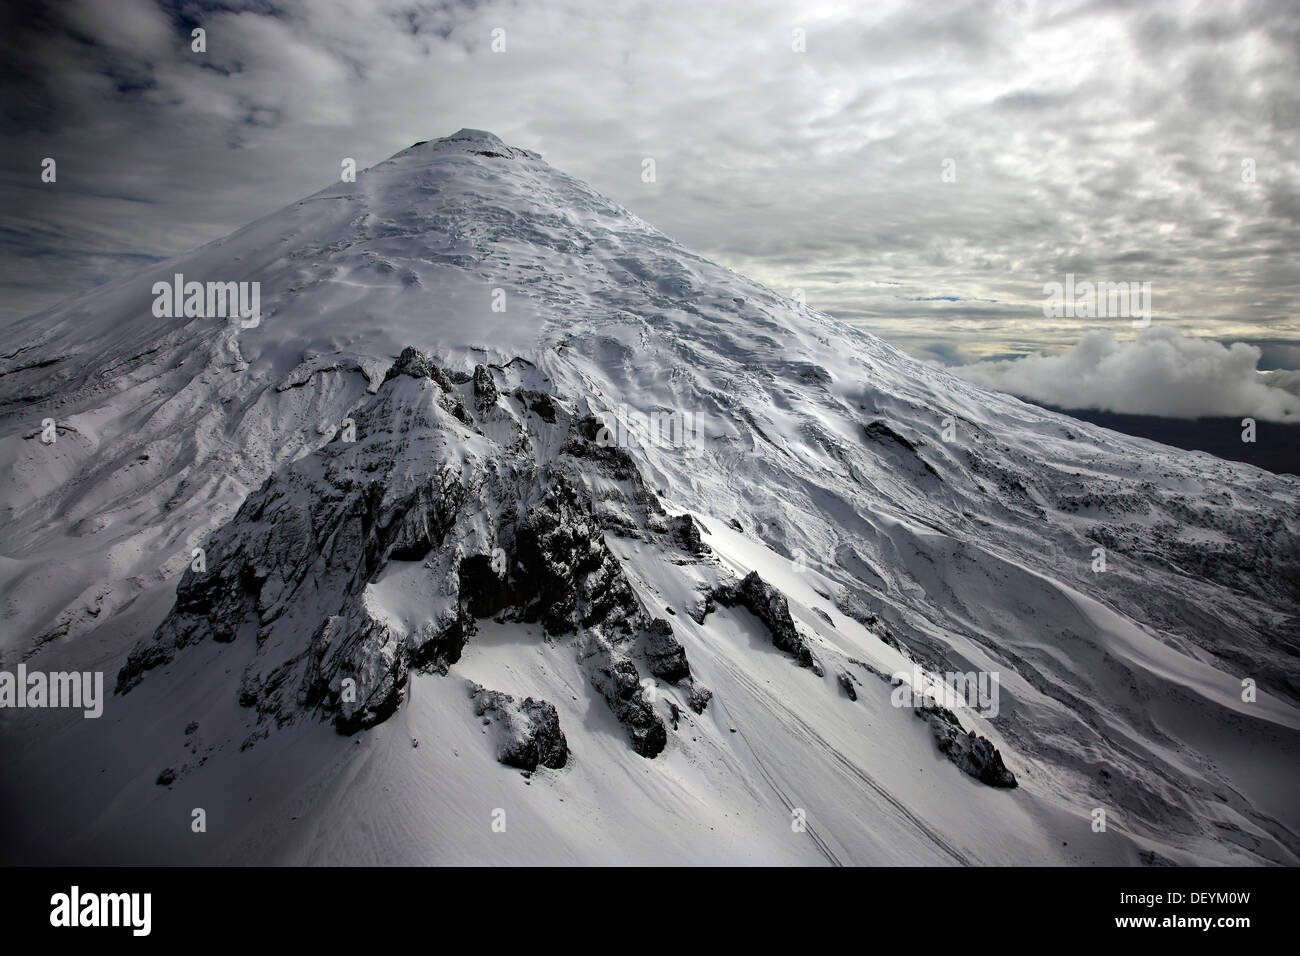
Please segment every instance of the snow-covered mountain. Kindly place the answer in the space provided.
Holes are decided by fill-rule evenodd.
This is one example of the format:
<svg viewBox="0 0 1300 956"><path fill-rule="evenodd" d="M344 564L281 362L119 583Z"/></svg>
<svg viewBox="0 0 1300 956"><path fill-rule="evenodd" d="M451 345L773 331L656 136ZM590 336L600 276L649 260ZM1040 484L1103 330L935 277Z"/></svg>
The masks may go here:
<svg viewBox="0 0 1300 956"><path fill-rule="evenodd" d="M97 721L70 709L0 709L6 819L22 821L4 856L18 862L1051 864L1058 863L1297 863L1300 856L1300 481L1106 431L964 382L693 254L590 188L485 132L468 130L423 144L191 253L27 319L0 335L3 668L104 671L115 690ZM156 287L181 282L260 284L258 320L159 307ZM932 686L950 674L972 675L988 694L908 707L907 686Z"/></svg>

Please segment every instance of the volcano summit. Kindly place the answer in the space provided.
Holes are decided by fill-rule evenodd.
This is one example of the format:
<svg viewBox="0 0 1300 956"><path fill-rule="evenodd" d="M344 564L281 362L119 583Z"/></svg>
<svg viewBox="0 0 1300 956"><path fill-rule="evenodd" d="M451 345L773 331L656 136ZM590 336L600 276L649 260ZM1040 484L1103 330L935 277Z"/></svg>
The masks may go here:
<svg viewBox="0 0 1300 956"><path fill-rule="evenodd" d="M55 708L0 712L6 804L26 806L8 861L55 863L513 863L1088 864L1300 862L1300 808L1294 776L1300 740L1300 481L1104 430L965 382L693 254L591 188L483 131L467 130L413 147L209 245L10 326L1 342L4 667L107 672L117 685L99 721ZM178 275L199 283L256 283L261 318L155 314L153 287ZM648 422L691 422L690 441L664 440ZM207 839L190 833L194 807L206 810ZM943 689L982 687L979 701Z"/></svg>

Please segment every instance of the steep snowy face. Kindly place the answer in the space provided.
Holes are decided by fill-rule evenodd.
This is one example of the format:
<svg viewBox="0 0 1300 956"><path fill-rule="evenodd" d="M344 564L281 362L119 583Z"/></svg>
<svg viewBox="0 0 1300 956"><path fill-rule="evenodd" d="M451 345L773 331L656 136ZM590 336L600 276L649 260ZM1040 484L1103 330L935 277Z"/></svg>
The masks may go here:
<svg viewBox="0 0 1300 956"><path fill-rule="evenodd" d="M800 785L827 794L814 858L832 861L1062 862L1062 834L1091 833L1095 809L1107 809L1124 849L1079 849L1080 859L1137 862L1139 852L1186 861L1296 862L1300 828L1292 769L1300 750L1300 483L1108 432L970 385L690 253L603 196L486 132L466 130L412 148L208 246L20 323L0 341L8 632L4 658L71 659L91 641L118 676L117 704L130 716L186 693L177 675L218 652L232 740L254 754L325 720L347 734L439 714L438 726L496 724L500 744L482 765L457 760L437 769L491 789L497 760L564 769L571 790L537 827L563 831L578 781L614 803L659 793L645 824L699 825L681 846L714 847L705 806L791 813ZM258 283L258 316L185 315L185 283ZM952 673L986 679L994 699L903 708L897 673L919 687ZM761 827L747 833L749 860L789 859L790 849ZM620 790L626 759L645 760L657 775ZM161 307L154 289L180 277L181 294ZM899 840L897 853L870 834L882 824ZM610 822L609 841L632 840L627 822ZM192 760L181 780L216 772Z"/></svg>

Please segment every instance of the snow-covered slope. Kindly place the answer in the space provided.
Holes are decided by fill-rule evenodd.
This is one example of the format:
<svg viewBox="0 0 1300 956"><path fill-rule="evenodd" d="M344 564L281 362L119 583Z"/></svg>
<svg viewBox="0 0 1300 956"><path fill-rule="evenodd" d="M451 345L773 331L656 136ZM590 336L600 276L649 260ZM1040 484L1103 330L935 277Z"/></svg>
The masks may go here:
<svg viewBox="0 0 1300 956"><path fill-rule="evenodd" d="M3 667L103 670L117 690L98 721L63 710L0 710L6 816L25 821L6 853L17 861L115 862L1296 863L1300 848L1296 771L1300 734L1300 482L1109 432L970 385L694 255L591 189L484 132L425 142L202 249L28 319L0 335ZM185 280L260 283L261 320L155 317L153 284ZM891 674L996 673L998 707L900 708ZM646 441L646 415L678 414L679 434ZM193 808L207 811L207 833L190 831ZM56 420L57 440L41 441L43 420Z"/></svg>

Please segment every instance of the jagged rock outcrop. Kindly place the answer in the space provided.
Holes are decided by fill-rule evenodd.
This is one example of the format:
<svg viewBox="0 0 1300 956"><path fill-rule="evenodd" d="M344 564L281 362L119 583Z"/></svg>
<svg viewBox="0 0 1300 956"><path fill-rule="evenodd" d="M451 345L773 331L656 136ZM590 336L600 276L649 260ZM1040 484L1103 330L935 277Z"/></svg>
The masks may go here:
<svg viewBox="0 0 1300 956"><path fill-rule="evenodd" d="M491 372L484 365L477 365L474 370L472 382L476 409L481 415L495 407L499 399L499 394Z"/></svg>
<svg viewBox="0 0 1300 956"><path fill-rule="evenodd" d="M839 685L849 699L853 701L857 701L857 693L854 684L854 680L851 674L846 671L839 671L836 676Z"/></svg>
<svg viewBox="0 0 1300 956"><path fill-rule="evenodd" d="M633 661L599 633L588 633L584 659L592 684L604 697L616 717L627 728L633 749L643 757L653 758L663 750L667 742L667 733L663 721L655 711L642 685L640 675Z"/></svg>
<svg viewBox="0 0 1300 956"><path fill-rule="evenodd" d="M563 449L564 453L576 458L594 462L609 477L619 480L628 480L640 477L635 462L626 450L614 443L609 427L593 416L584 416L574 421L570 436Z"/></svg>
<svg viewBox="0 0 1300 956"><path fill-rule="evenodd" d="M716 603L711 591L706 591L702 596L695 606L688 610L688 614L697 624L702 626L710 613L716 610Z"/></svg>
<svg viewBox="0 0 1300 956"><path fill-rule="evenodd" d="M539 765L558 770L566 764L569 752L566 738L561 729L556 708L549 702L528 697L520 701L505 693L486 689L482 685L472 684L470 690L475 715L497 730L496 757L502 764L528 771L535 771Z"/></svg>
<svg viewBox="0 0 1300 956"><path fill-rule="evenodd" d="M460 396L456 393L454 385L464 382L453 382L453 378L419 350L407 346L383 378L385 383L399 376L406 376L419 380L427 379L433 381L443 393L438 399L439 405L465 425L473 425L473 420L469 415Z"/></svg>
<svg viewBox="0 0 1300 956"><path fill-rule="evenodd" d="M670 531L682 549L694 555L704 555L710 553L710 548L703 541L701 537L701 530L708 531L688 513L672 517L668 523Z"/></svg>
<svg viewBox="0 0 1300 956"><path fill-rule="evenodd" d="M712 591L710 597L714 602L730 607L741 606L753 613L766 627L775 646L789 655L801 666L809 668L820 675L822 670L791 617L787 600L782 594L762 579L756 571L751 571L740 583L719 586Z"/></svg>
<svg viewBox="0 0 1300 956"><path fill-rule="evenodd" d="M674 635L671 624L666 619L653 619L645 630L644 647L644 654L651 673L657 678L673 683L690 676L690 670L683 647Z"/></svg>
<svg viewBox="0 0 1300 956"><path fill-rule="evenodd" d="M556 408L550 396L543 392L518 387L513 394L528 411L536 415L543 421L549 424L554 424L556 420Z"/></svg>
<svg viewBox="0 0 1300 956"><path fill-rule="evenodd" d="M705 710L713 695L711 691L698 685L693 684L689 689L688 694L688 704L695 713L702 714Z"/></svg>
<svg viewBox="0 0 1300 956"><path fill-rule="evenodd" d="M642 698L638 657L655 677L672 682L690 681L689 663L669 624L646 613L603 537L610 517L597 515L586 480L597 480L608 497L611 477L620 481L620 520L673 548L680 547L680 524L670 524L625 452L596 445L595 419L577 415L557 397L519 386L502 393L488 368L479 364L472 376L447 372L418 350L407 347L390 368L373 399L353 413L353 433L340 432L316 453L274 472L206 546L206 565L181 577L174 607L152 638L135 646L118 675L117 693L128 693L150 670L170 662L179 651L210 636L217 641L256 640L256 650L240 681L239 703L280 725L319 712L347 735L385 721L403 704L412 670L446 674L484 617L540 624L548 637L577 634L592 682L627 729L635 751L651 758L667 744L662 721ZM399 616L390 607L389 580L415 574L427 596L423 621ZM710 694L690 683L691 707ZM561 449L557 457L538 457L537 446ZM499 440L488 439L481 426L490 421Z"/></svg>
<svg viewBox="0 0 1300 956"><path fill-rule="evenodd" d="M1004 764L1000 753L990 740L972 731L964 731L954 713L946 708L926 705L916 709L917 715L929 723L939 748L959 769L983 783L995 788L1012 789L1018 786L1015 776Z"/></svg>
<svg viewBox="0 0 1300 956"><path fill-rule="evenodd" d="M512 578L524 621L540 621L549 634L562 634L598 624L612 634L629 634L639 623L643 613L620 566L606 545L589 500L561 476L556 479L516 531Z"/></svg>
<svg viewBox="0 0 1300 956"><path fill-rule="evenodd" d="M652 675L671 684L685 684L688 706L698 714L703 712L712 696L712 692L698 685L692 676L684 648L674 634L671 623L664 619L654 619L646 626L641 639L640 654L646 662Z"/></svg>

